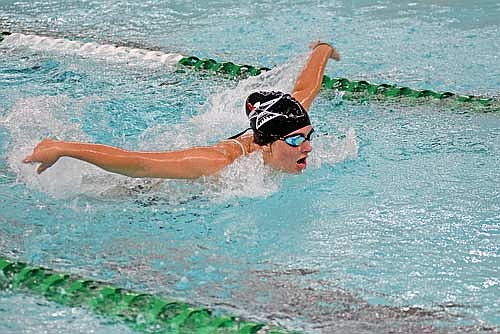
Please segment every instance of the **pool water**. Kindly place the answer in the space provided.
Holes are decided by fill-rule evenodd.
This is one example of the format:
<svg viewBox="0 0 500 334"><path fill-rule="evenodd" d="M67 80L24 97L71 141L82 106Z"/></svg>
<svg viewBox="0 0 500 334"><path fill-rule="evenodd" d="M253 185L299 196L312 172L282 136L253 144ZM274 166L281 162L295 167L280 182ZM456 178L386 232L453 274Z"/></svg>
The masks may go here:
<svg viewBox="0 0 500 334"><path fill-rule="evenodd" d="M451 107L442 103L359 102L342 100L339 93L323 90L310 111L317 134L309 168L302 175L282 175L263 165L258 154L240 160L217 176L192 181L133 179L107 173L82 162L65 159L40 176L19 161L44 137L97 142L133 149L166 150L213 143L244 129L246 122L242 107L245 96L256 88L291 90L295 76L306 58L308 42L317 38L334 41L343 55L342 62L328 64L327 74L464 94L498 96L500 81L498 63L500 6L495 1L442 3L436 2L357 1L311 2L260 1L247 6L227 1L204 3L146 1L142 3L94 1L67 3L62 1L10 2L0 0L0 26L2 30L140 47L276 68L263 76L241 80L152 63L39 50L0 42L0 255L135 289L189 301L227 312L312 333L478 332L500 327L500 190L499 186L500 120L498 113L476 113L467 105ZM123 325L22 295L1 292L0 317L8 321L0 325L1 333L39 332L50 328L51 333L98 331L109 333L129 332Z"/></svg>

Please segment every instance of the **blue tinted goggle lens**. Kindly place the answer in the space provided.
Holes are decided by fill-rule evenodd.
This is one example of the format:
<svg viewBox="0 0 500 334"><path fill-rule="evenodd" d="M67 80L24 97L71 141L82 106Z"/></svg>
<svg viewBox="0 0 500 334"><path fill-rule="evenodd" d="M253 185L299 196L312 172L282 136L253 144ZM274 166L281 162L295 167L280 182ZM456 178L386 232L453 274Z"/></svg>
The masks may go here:
<svg viewBox="0 0 500 334"><path fill-rule="evenodd" d="M298 147L299 146L307 140L309 140L310 141L314 132L314 130L311 130L307 136L302 135L304 134L299 134L288 136L282 139L287 143L287 144L294 147Z"/></svg>

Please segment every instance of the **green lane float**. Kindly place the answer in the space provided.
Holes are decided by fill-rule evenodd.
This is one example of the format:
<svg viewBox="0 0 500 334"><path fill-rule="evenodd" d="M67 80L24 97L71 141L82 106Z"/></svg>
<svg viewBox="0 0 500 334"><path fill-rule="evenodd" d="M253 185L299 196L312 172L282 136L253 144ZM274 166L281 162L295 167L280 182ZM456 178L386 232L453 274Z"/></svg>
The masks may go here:
<svg viewBox="0 0 500 334"><path fill-rule="evenodd" d="M264 328L267 334L285 334L297 333L271 327L265 324L246 321L233 316L221 315L216 316L208 309L194 306L186 303L165 299L149 294L140 293L113 286L106 283L85 279L72 274L60 273L45 268L31 266L25 263L11 260L0 257L0 290L14 290L42 296L51 301L64 305L74 307L82 307L93 311L98 314L111 317L124 322L136 330L148 333L195 334L256 334Z"/></svg>
<svg viewBox="0 0 500 334"><path fill-rule="evenodd" d="M365 92L369 95L382 95L388 97L397 97L420 98L429 97L442 100L447 98L454 97L460 102L476 102L483 105L487 105L493 102L493 98L486 98L469 95L459 95L449 92L436 92L429 90L423 90L413 89L409 87L401 87L396 85L382 84L374 84L367 81L360 81L350 80L343 78L330 78L327 76L323 76L323 87L354 93L361 92Z"/></svg>
<svg viewBox="0 0 500 334"><path fill-rule="evenodd" d="M212 59L200 59L194 56L186 57L180 59L179 64L185 66L192 67L196 69L207 70L219 73L227 74L231 76L256 76L266 71L270 71L270 68L262 67L258 67L247 65L241 65L235 64L231 62L221 62L219 63Z"/></svg>

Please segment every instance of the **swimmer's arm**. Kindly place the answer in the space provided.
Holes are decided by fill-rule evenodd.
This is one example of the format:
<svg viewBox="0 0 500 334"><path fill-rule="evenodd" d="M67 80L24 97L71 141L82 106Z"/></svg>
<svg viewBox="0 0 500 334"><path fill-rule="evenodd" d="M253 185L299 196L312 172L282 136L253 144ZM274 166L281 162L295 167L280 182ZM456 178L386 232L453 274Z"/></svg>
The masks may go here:
<svg viewBox="0 0 500 334"><path fill-rule="evenodd" d="M24 159L23 163L41 163L36 172L41 173L54 164L60 157L70 157L90 163L108 171L132 177L173 178L196 178L216 173L231 163L242 154L241 149L237 144L225 141L212 146L191 148L183 150L164 152L146 152L130 151L104 145L50 140L46 139L36 146L33 153Z"/></svg>
<svg viewBox="0 0 500 334"><path fill-rule="evenodd" d="M316 42L311 45L312 52L307 62L296 81L292 94L293 97L303 105L306 110L308 111L314 99L320 90L326 65L330 58L340 61L340 56L334 47L328 44Z"/></svg>

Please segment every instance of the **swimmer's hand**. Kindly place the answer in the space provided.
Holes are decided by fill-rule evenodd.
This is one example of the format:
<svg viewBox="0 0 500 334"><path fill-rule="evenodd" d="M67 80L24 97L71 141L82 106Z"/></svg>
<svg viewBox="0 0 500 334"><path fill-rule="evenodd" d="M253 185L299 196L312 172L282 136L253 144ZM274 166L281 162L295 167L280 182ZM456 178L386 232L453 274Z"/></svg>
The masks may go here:
<svg viewBox="0 0 500 334"><path fill-rule="evenodd" d="M317 47L321 45L326 45L330 47L331 49L331 53L330 58L331 58L337 61L340 61L340 55L336 49L330 44L328 43L322 42L318 40L311 43L309 47L313 50Z"/></svg>
<svg viewBox="0 0 500 334"><path fill-rule="evenodd" d="M48 139L43 139L34 149L32 154L27 156L22 162L27 164L32 163L41 163L37 169L37 173L40 174L57 162L61 155L58 145L59 142L54 140Z"/></svg>

